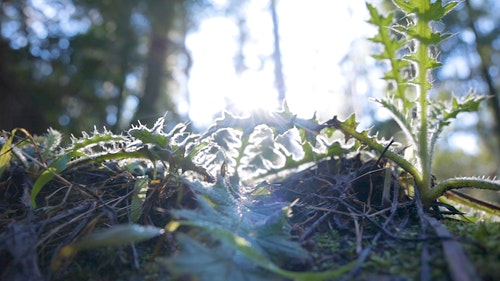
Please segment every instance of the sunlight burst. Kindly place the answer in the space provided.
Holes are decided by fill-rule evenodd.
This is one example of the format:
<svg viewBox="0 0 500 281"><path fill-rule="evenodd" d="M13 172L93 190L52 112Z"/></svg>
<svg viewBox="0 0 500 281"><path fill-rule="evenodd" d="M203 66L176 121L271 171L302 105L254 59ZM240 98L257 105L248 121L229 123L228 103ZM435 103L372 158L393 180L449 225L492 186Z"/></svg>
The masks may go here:
<svg viewBox="0 0 500 281"><path fill-rule="evenodd" d="M222 17L214 17L202 21L197 31L189 34L186 44L191 53L194 64L191 70L188 85L190 103L184 108L188 111L189 117L197 126L205 127L224 110L244 114L257 111L273 111L281 108L275 83L273 52L272 22L267 1L256 1L248 4L246 12L246 40L242 46L238 41L241 36L239 28L233 19ZM367 26L364 20L366 13L363 3L347 3L344 8L339 8L337 2L321 1L311 3L306 11L301 11L303 5L299 3L280 1L278 7L280 31L281 52L287 103L292 111L303 117L311 117L316 112L320 113L325 112L328 116L339 111L339 101L348 86L340 70L340 64L349 50L354 39L361 37L367 32ZM298 22L294 15L306 13L308 20ZM243 57L241 62L237 60L238 51ZM339 26L350 26L347 30Z"/></svg>

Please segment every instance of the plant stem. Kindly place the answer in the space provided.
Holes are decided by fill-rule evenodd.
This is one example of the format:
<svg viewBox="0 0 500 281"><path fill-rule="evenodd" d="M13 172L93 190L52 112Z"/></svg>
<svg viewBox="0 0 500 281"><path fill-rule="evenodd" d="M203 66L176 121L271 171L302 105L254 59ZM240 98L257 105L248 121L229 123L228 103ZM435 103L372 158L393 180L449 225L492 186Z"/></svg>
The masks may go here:
<svg viewBox="0 0 500 281"><path fill-rule="evenodd" d="M338 129L343 132L347 136L352 136L363 144L364 144L380 153L385 153L385 156L393 161L397 164L404 170L411 174L415 181L417 186L421 186L424 184L421 172L411 163L405 159L401 156L395 153L390 150L386 150L386 147L382 145L374 138L372 138L365 134L357 132L356 129L338 120L336 116L331 120L334 127Z"/></svg>
<svg viewBox="0 0 500 281"><path fill-rule="evenodd" d="M418 84L417 90L419 95L420 115L419 113L420 121L420 129L418 133L418 152L422 175L422 181L419 185L417 182L417 186L422 194L427 192L431 186L431 167L428 143L428 123L427 102L428 94L427 92L430 85L427 79L427 74L428 70L426 62L429 60L429 46L420 40L417 41L418 46L417 55L418 61L416 64L418 68L417 73L418 77L417 86ZM427 22L418 18L417 26L418 30L418 34L425 34L428 29ZM420 8L424 10L428 8L424 5ZM423 14L426 11L418 11Z"/></svg>
<svg viewBox="0 0 500 281"><path fill-rule="evenodd" d="M434 201L435 199L439 197L445 192L452 189L469 188L467 187L491 190L500 191L500 183L491 180L475 178L453 178L451 179L443 180L433 188L426 191L422 193L422 202L424 205L428 205Z"/></svg>

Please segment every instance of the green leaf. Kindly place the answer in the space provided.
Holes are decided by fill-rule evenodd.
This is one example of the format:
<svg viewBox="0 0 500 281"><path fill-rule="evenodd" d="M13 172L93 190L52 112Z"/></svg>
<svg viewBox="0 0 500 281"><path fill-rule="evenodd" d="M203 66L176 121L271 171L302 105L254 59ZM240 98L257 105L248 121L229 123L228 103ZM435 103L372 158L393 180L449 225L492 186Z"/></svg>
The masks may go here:
<svg viewBox="0 0 500 281"><path fill-rule="evenodd" d="M236 167L238 164L242 153L240 150L243 145L241 132L232 128L224 128L218 130L213 133L211 137L213 141L222 152L224 156L224 161L231 167Z"/></svg>
<svg viewBox="0 0 500 281"><path fill-rule="evenodd" d="M368 22L378 26L381 27L389 28L390 26L393 22L394 14L390 14L386 17L380 14L379 14L378 10L374 6L369 3L366 3L367 8L369 11L370 15L370 19ZM380 40L381 41L376 40L375 42L383 42L384 40L380 37ZM375 36L380 36L379 32L379 35Z"/></svg>
<svg viewBox="0 0 500 281"><path fill-rule="evenodd" d="M389 60L391 67L384 75L384 79L393 84L393 91L395 96L401 100L405 109L413 108L413 104L406 96L406 92L409 85L407 79L404 75L411 66L409 61L402 59L399 55L403 49L407 48L408 40L404 33L406 29L393 23L394 19L394 14L392 13L385 17L379 14L374 6L367 4L372 19L368 20L378 28L378 32L374 37L369 39L373 42L383 44L383 49L381 53L373 55L374 58L378 60Z"/></svg>
<svg viewBox="0 0 500 281"><path fill-rule="evenodd" d="M162 148L166 148L169 144L167 136L162 132L157 130L149 129L142 125L141 125L137 127L132 127L132 128L128 130L128 134L132 137L141 141L146 144L152 144L157 145Z"/></svg>
<svg viewBox="0 0 500 281"><path fill-rule="evenodd" d="M350 270L358 263L352 262L330 271L320 272L295 272L282 269L261 252L260 248L245 237L237 234L228 229L206 224L189 222L182 223L188 225L199 226L207 230L220 240L215 248L207 249L200 243L192 239L180 238L186 244L182 244L186 252L176 257L164 260L164 261L173 273L193 274L195 278L202 280L261 280L261 272L259 268L252 268L251 264L254 264L275 274L284 277L294 280L302 280L306 281L324 280L338 277ZM274 277L268 273L268 280L274 280ZM247 272L249 267L254 269L252 272ZM251 261L250 265L246 260Z"/></svg>
<svg viewBox="0 0 500 281"><path fill-rule="evenodd" d="M136 243L151 239L164 233L164 229L151 226L146 226L135 224L122 224L118 225L115 225L110 228L105 229L94 232L89 237L68 246L78 250L87 249L106 247L114 247L126 245L133 243Z"/></svg>
<svg viewBox="0 0 500 281"><path fill-rule="evenodd" d="M235 249L229 246L224 242L213 248L209 248L205 245L190 237L182 234L178 234L177 239L182 248L181 254L173 258L166 259L164 258L158 259L160 263L166 265L175 276L190 275L201 281L205 280L209 281L216 280L232 280L236 281L243 280L253 280L257 281L272 280L282 280L279 276L255 267L247 258L240 254L238 255Z"/></svg>
<svg viewBox="0 0 500 281"><path fill-rule="evenodd" d="M233 278L250 274L248 278L253 278L252 274L247 272L248 268L253 268L257 265L263 268L282 275L282 271L276 264L288 259L301 260L307 260L308 254L297 242L291 241L288 234L285 230L286 220L290 213L290 209L285 202L259 203L259 199L263 196L247 194L250 198L244 199L238 191L240 187L234 187L221 178L215 185L197 181L192 182L185 180L186 184L197 193L198 210L173 210L172 215L185 219L177 224L200 228L207 232L211 238L212 243L203 243L206 249L200 250L201 244L183 245L188 253L181 253L179 260L175 257L167 261L174 270L180 266L189 262L190 252L193 248L204 255L202 261L218 261L213 265L218 268L219 274L226 273ZM199 278L215 274L212 267L208 268L199 268ZM196 266L198 261L192 261L192 266L185 265L185 269ZM190 243L193 239L188 239L183 242ZM222 271L223 267L230 271Z"/></svg>
<svg viewBox="0 0 500 281"><path fill-rule="evenodd" d="M394 4L404 12L407 14L411 14L415 13L422 20L428 22L435 20L439 20L452 10L459 3L451 1L444 6L442 0L431 1L429 0L393 0Z"/></svg>
<svg viewBox="0 0 500 281"><path fill-rule="evenodd" d="M450 106L439 102L437 102L433 105L431 113L432 120L435 130L430 132L429 152L431 161L433 156L436 143L440 135L446 126L450 124L452 119L455 119L460 113L469 112L477 112L479 109L481 103L489 97L487 96L478 96L470 92L467 96L462 99L453 98Z"/></svg>
<svg viewBox="0 0 500 281"><path fill-rule="evenodd" d="M267 125L259 125L255 129L249 137L249 144L244 151L244 155L241 159L241 163L243 164L241 171L246 173L249 176L256 176L264 173L268 170L281 168L285 165L286 157L277 144L274 139L274 133Z"/></svg>
<svg viewBox="0 0 500 281"><path fill-rule="evenodd" d="M58 131L51 128L49 128L45 138L45 147L42 152L42 156L44 159L49 157L57 151L55 150L59 149L59 147L61 143L62 138L62 134Z"/></svg>
<svg viewBox="0 0 500 281"><path fill-rule="evenodd" d="M304 151L301 144L301 139L300 134L298 129L293 128L282 134L276 138L276 142L287 158L290 157L295 161L301 160L304 156Z"/></svg>
<svg viewBox="0 0 500 281"><path fill-rule="evenodd" d="M115 225L107 229L97 231L86 238L80 241L64 246L54 257L51 264L52 271L59 269L63 262L67 259L73 256L81 250L108 247L116 247L144 241L158 236L164 233L164 229L151 226L145 226L134 224L124 224L120 225Z"/></svg>
<svg viewBox="0 0 500 281"><path fill-rule="evenodd" d="M459 113L466 112L478 112L481 102L487 99L489 96L479 96L469 93L467 96L460 100L453 96L451 108L445 109L444 115L444 119L447 120L454 118L456 118Z"/></svg>
<svg viewBox="0 0 500 281"><path fill-rule="evenodd" d="M417 7L413 4L417 1L413 0L393 0L393 3L400 9L407 14L411 14L416 11ZM427 0L423 0L422 2L427 2ZM418 1L420 0L416 0Z"/></svg>
<svg viewBox="0 0 500 281"><path fill-rule="evenodd" d="M134 185L133 193L132 195L130 209L130 218L132 222L137 222L142 214L142 206L145 200L146 196L149 186L149 178L146 176L141 176L136 178Z"/></svg>
<svg viewBox="0 0 500 281"><path fill-rule="evenodd" d="M36 198L38 194L47 183L54 178L55 175L60 173L67 168L68 163L71 158L71 154L64 154L51 163L47 168L38 178L34 184L31 193L31 206L34 210L36 207Z"/></svg>
<svg viewBox="0 0 500 281"><path fill-rule="evenodd" d="M14 129L9 137L8 137L0 150L0 176L1 176L6 168L7 168L11 158L12 154L12 142L14 138L15 133L15 129Z"/></svg>
<svg viewBox="0 0 500 281"><path fill-rule="evenodd" d="M95 128L93 132L91 133L82 132L82 137L78 138L72 136L71 140L71 144L66 150L66 152L72 152L84 149L88 150L95 147L100 148L105 151L103 145L106 145L106 148L113 146L121 146L130 142L130 139L124 136L120 135L116 135L106 130L100 132Z"/></svg>
<svg viewBox="0 0 500 281"><path fill-rule="evenodd" d="M414 128L417 126L414 121L412 117L407 115L402 115L408 112L408 111L404 109L397 105L397 103L394 99L390 98L383 98L385 99L374 100L381 104L385 108L393 115L393 119L397 122L400 127L405 134L409 142L416 147L417 141L417 136L414 131Z"/></svg>
<svg viewBox="0 0 500 281"><path fill-rule="evenodd" d="M443 6L443 4L442 0L438 0L434 2L430 2L430 4L429 8L425 10L426 11L419 16L424 20L428 22L430 22L436 20L441 20L444 16L455 8L458 4L458 2L449 1L447 4Z"/></svg>
<svg viewBox="0 0 500 281"><path fill-rule="evenodd" d="M365 130L360 132L356 131L356 128L358 124L355 120L355 116L354 113L351 117L344 121L338 120L336 116L332 119L327 122L328 123L342 131L346 138L347 139L353 138L359 141L359 142L380 153L384 153L384 155L399 165L403 169L412 175L417 183L418 184L422 182L422 175L420 171L409 161L405 159L401 156L390 149L386 149L387 142L382 140L378 140L376 136L369 136L369 130Z"/></svg>

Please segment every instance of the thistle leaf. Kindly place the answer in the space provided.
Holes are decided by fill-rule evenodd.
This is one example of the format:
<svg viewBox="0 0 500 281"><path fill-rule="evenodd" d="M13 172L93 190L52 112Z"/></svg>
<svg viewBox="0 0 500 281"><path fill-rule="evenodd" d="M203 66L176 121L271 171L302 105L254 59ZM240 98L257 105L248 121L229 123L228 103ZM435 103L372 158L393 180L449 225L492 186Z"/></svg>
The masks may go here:
<svg viewBox="0 0 500 281"><path fill-rule="evenodd" d="M393 3L400 9L407 14L411 14L415 12L417 8L414 3L415 2L417 1L412 0L410 1L406 0L393 0Z"/></svg>
<svg viewBox="0 0 500 281"><path fill-rule="evenodd" d="M430 132L430 137L429 148L431 160L434 154L434 151L437 140L442 132L444 128L450 124L452 119L455 119L460 113L467 112L478 112L481 102L487 99L489 96L480 96L470 93L462 99L458 99L454 96L452 100L451 105L448 106L442 103L436 102L432 108L431 115L433 123L435 130Z"/></svg>
<svg viewBox="0 0 500 281"><path fill-rule="evenodd" d="M42 157L45 159L49 157L55 153L59 147L61 143L62 138L62 134L58 131L51 128L49 128L47 133L44 139L45 144L45 148L42 151Z"/></svg>
<svg viewBox="0 0 500 281"><path fill-rule="evenodd" d="M216 280L253 280L257 281L272 280L280 280L279 276L270 273L258 268L250 263L244 256L236 254L235 250L224 242L213 248L209 248L200 242L186 235L181 234L176 237L182 248L181 253L173 259L159 259L159 262L167 266L172 273L176 276L187 275L196 276L198 280L205 280L209 281ZM228 257L232 257L231 261L226 260Z"/></svg>
<svg viewBox="0 0 500 281"><path fill-rule="evenodd" d="M414 106L412 101L407 98L406 93L408 86L407 79L403 76L406 70L410 68L410 61L403 59L401 59L398 54L405 48L408 43L408 40L404 34L405 28L393 24L394 14L392 13L385 17L379 14L375 7L367 3L367 7L371 16L369 22L375 25L378 29L377 35L369 40L373 42L383 44L383 49L381 53L373 55L374 58L378 60L389 60L391 68L386 72L384 74L384 79L393 84L393 91L395 96L403 102L404 110L408 110ZM398 32L398 39L397 39L394 32Z"/></svg>
<svg viewBox="0 0 500 281"><path fill-rule="evenodd" d="M398 124L407 137L409 142L416 147L417 141L417 137L414 132L414 128L417 126L414 121L410 116L404 114L405 110L403 110L397 106L395 100L389 98L381 99L374 100L392 113L394 119Z"/></svg>
<svg viewBox="0 0 500 281"><path fill-rule="evenodd" d="M438 0L433 2L431 0L429 8L424 11L426 12L418 15L424 19L424 20L429 22L435 20L439 20L441 19L458 5L458 2L451 1L447 3L447 4L443 6L443 2L442 0Z"/></svg>
<svg viewBox="0 0 500 281"><path fill-rule="evenodd" d="M288 234L284 230L287 218L290 214L290 209L285 202L258 203L259 195L245 195L251 197L244 200L239 191L239 187L234 187L224 180L220 180L214 185L196 181L192 182L185 179L186 184L196 192L196 199L199 203L197 210L173 210L173 215L185 219L179 224L200 228L216 239L219 243L201 243L189 238L181 238L183 250L179 256L166 260L166 264L173 270L182 273L196 265L200 260L214 262L214 266L221 270L215 270L211 267L203 267L193 273L204 280L205 276L212 276L217 272L221 274L227 274L234 278L242 278L248 274L248 278L254 278L249 269L257 270L259 278L263 268L279 274L281 269L275 264L289 257L306 260L309 254L297 243L290 240ZM194 248L203 256L197 261L192 261L190 253ZM254 265L258 265L262 269L257 269ZM230 279L234 280L247 280L245 279ZM186 264L191 261L191 265Z"/></svg>
<svg viewBox="0 0 500 281"><path fill-rule="evenodd" d="M490 97L486 96L480 96L470 93L467 96L460 100L453 96L451 107L445 110L444 115L444 119L447 120L454 118L456 118L459 113L466 112L478 112L481 102Z"/></svg>

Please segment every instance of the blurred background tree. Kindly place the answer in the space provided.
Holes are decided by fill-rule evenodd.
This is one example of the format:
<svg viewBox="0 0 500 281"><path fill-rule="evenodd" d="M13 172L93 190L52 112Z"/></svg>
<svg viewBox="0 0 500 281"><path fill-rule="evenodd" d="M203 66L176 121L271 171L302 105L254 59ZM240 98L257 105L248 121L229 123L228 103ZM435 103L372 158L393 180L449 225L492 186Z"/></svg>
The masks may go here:
<svg viewBox="0 0 500 281"><path fill-rule="evenodd" d="M440 147L441 151L436 158L436 166L440 167L439 176L446 177L460 175L464 176L483 175L494 178L500 176L500 31L500 2L493 0L465 0L457 10L444 19L443 23L447 31L453 34L441 47L443 66L437 75L439 86L437 95L447 99L452 94L464 94L471 90L491 97L487 102L486 107L477 113L470 116L462 116L453 129L455 136L467 135L478 148L471 151L467 148L471 143L457 141L453 137L443 140L445 144ZM482 191L468 191L474 195L479 196L493 202L500 202L500 194L494 192ZM451 144L455 144L455 151L450 148Z"/></svg>
<svg viewBox="0 0 500 281"><path fill-rule="evenodd" d="M1 9L0 20L2 35L0 40L0 91L2 98L0 110L0 128L24 127L35 133L44 133L49 125L70 132L77 132L104 125L113 130L126 129L132 120L152 121L169 111L173 120L179 119L175 104L178 95L187 94L169 90L176 87L173 72L180 71L187 75L190 66L189 55L184 44L186 33L195 23L192 11L210 7L210 2L191 0L134 1L130 0L82 1L78 0L40 1L15 0L0 2Z"/></svg>
<svg viewBox="0 0 500 281"><path fill-rule="evenodd" d="M71 133L91 130L93 126L105 126L115 131L121 131L137 120L150 124L168 110L172 123L189 120L185 110L179 110L179 104L189 107L191 100L187 85L193 60L191 52L186 46L187 35L195 30L204 19L216 16L225 16L234 22L237 30L234 40L237 47L233 57L234 71L239 76L249 68L264 69L268 63L274 66L276 96L280 102L289 90L296 90L290 81L285 87L287 68L304 58L282 56L283 49L289 48L290 41L281 41L278 26L281 16L300 17L296 15L280 14L280 0L260 0L268 6L269 21L265 23L268 34L259 34L252 39L246 4L260 1L170 0L121 0L11 0L0 2L0 129L8 130L17 127L24 127L34 133L44 133L49 126ZM464 115L456 124L454 134L449 134L440 141L440 151L465 155L459 162L448 159L442 153L436 156L436 165L448 168L438 173L444 177L455 176L446 174L461 171L464 175L475 174L495 176L500 173L498 158L500 154L500 105L499 101L500 59L500 2L495 0L465 0L445 18L441 27L453 34L441 47L441 59L445 65L435 73L436 98L449 98L451 94L462 95L473 89L480 94L491 95L487 108L476 114ZM370 57L373 46L364 39L357 39L351 43L351 47L339 67L345 78L344 93L335 93L335 99L343 101L338 112L323 112L323 116L330 117L334 114L345 115L356 112L365 126L373 125L390 137L396 135L394 125L387 121L367 98L383 94L379 87L382 67L374 64ZM256 62L248 59L247 45L262 38L271 38L270 52L258 57L257 67L248 65ZM297 36L304 36L314 32L306 19L302 19L305 30L297 30ZM378 5L394 9L390 0L372 0ZM343 24L320 36L335 36L339 28L346 29ZM319 115L325 101L317 100ZM316 96L303 92L304 99L312 99ZM479 161L488 165L473 165ZM306 14L308 5L302 11Z"/></svg>
<svg viewBox="0 0 500 281"><path fill-rule="evenodd" d="M454 35L444 42L441 55L444 66L440 70L437 76L439 83L438 95L444 95L443 98L448 98L452 94L464 94L472 90L480 94L491 96L487 103L487 110L480 111L477 116L470 116L471 122L457 122L454 129L458 132L468 132L476 136L475 141L486 158L500 155L500 31L500 2L492 0L469 0L463 2L456 11L445 18L443 22L446 30ZM496 163L487 174L494 175L500 170L500 164L497 158Z"/></svg>

